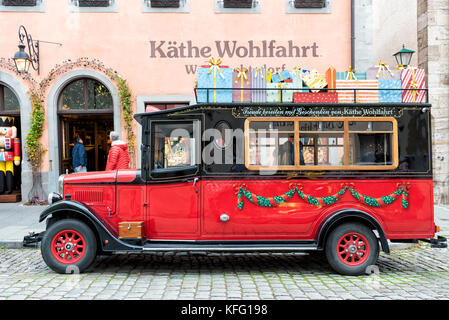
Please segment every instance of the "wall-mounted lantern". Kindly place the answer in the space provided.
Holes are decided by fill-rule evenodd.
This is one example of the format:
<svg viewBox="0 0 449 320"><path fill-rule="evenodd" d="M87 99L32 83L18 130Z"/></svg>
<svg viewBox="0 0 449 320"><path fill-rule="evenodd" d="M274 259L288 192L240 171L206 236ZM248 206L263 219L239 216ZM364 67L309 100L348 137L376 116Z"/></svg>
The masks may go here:
<svg viewBox="0 0 449 320"><path fill-rule="evenodd" d="M20 44L18 45L19 51L15 53L13 58L15 65L17 73L28 73L30 66L32 66L34 70L36 70L39 76L40 70L39 45L40 42L55 44L62 46L62 44L58 43L37 40L33 40L31 35L27 31L25 27L21 25L18 32ZM25 51L28 46L28 53Z"/></svg>
<svg viewBox="0 0 449 320"><path fill-rule="evenodd" d="M413 55L416 52L405 48L405 45L403 45L402 49L393 55L395 58L398 65L398 66L406 68L409 66Z"/></svg>

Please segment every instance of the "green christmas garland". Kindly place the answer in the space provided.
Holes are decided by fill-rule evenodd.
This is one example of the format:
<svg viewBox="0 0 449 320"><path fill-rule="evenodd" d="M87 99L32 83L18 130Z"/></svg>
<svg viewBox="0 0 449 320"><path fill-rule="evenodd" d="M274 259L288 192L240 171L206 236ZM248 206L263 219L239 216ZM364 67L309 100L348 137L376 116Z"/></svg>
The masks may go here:
<svg viewBox="0 0 449 320"><path fill-rule="evenodd" d="M388 195L378 198L369 197L360 193L349 185L345 185L340 191L333 195L324 197L316 197L304 194L301 186L293 185L291 189L284 194L272 197L265 197L253 194L247 189L245 185L239 185L237 193L237 208L242 211L245 198L252 203L262 207L275 207L288 201L296 194L304 201L315 206L327 206L338 202L348 189L353 197L360 202L371 207L383 207L391 204L402 195L402 205L404 209L408 209L408 187L405 185L398 185L398 189Z"/></svg>

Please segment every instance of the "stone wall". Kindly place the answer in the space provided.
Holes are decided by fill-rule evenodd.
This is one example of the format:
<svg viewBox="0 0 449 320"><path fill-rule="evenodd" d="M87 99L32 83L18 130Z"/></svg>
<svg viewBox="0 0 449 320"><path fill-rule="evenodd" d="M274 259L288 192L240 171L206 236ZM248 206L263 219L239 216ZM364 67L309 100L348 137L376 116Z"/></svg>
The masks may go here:
<svg viewBox="0 0 449 320"><path fill-rule="evenodd" d="M393 54L399 51L404 43L406 48L416 51L418 51L417 36L416 32L410 32L417 29L417 18L416 14L417 6L417 0L375 0L373 3L373 58L375 64L380 60L385 62L393 69L397 64ZM417 66L418 60L416 52L412 57L411 66Z"/></svg>
<svg viewBox="0 0 449 320"><path fill-rule="evenodd" d="M449 71L449 2L446 0L418 0L417 16L418 22L417 28L418 36L418 66L426 70L430 99L432 106L432 128L433 160L435 200L435 204L449 204Z"/></svg>

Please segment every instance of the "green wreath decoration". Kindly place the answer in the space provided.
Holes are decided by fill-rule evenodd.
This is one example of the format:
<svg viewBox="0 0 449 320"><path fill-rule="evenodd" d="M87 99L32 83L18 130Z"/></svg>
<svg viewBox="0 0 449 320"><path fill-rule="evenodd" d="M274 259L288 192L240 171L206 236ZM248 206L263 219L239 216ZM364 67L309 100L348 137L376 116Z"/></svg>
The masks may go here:
<svg viewBox="0 0 449 320"><path fill-rule="evenodd" d="M408 193L409 186L402 184L398 185L398 189L388 195L376 198L361 194L349 185L342 186L344 187L333 195L322 197L316 197L305 194L302 190L302 186L292 185L290 190L281 195L270 197L266 197L254 194L247 189L245 185L241 185L237 187L237 208L241 211L243 208L245 198L252 203L261 207L276 207L288 201L296 194L304 201L312 205L319 207L332 205L339 201L348 190L353 197L360 202L371 207L381 207L390 205L402 195L402 208L407 209L409 204L408 201L409 194Z"/></svg>

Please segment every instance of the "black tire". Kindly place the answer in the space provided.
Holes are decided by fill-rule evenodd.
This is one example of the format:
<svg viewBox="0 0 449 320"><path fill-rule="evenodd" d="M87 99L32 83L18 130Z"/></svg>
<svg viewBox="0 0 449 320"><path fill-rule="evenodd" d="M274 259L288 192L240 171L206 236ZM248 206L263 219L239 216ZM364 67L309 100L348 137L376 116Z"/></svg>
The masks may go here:
<svg viewBox="0 0 449 320"><path fill-rule="evenodd" d="M89 267L95 259L97 250L97 245L96 238L91 228L81 221L74 219L62 219L50 225L45 233L41 243L41 250L43 259L48 266L53 270L58 273L64 274L69 273L81 273Z"/></svg>
<svg viewBox="0 0 449 320"><path fill-rule="evenodd" d="M347 223L336 227L328 236L325 246L325 251L327 259L331 267L338 273L346 275L359 275L366 274L366 270L368 266L376 264L379 254L379 244L377 238L370 228L360 223Z"/></svg>

